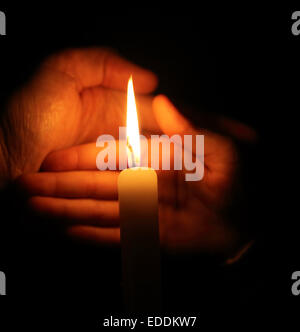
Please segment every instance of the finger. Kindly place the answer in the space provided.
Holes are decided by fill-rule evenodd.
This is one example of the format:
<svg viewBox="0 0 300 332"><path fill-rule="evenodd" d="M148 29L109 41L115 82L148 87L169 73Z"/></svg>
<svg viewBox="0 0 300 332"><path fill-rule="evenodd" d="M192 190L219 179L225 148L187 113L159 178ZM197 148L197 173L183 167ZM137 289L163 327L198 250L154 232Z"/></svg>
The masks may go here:
<svg viewBox="0 0 300 332"><path fill-rule="evenodd" d="M52 152L46 157L41 167L41 171L52 172L58 172L82 170L97 170L96 159L99 152L107 147L97 147L95 143L89 143L75 146L65 149ZM161 147L161 143L157 142L160 146L157 156L151 155L151 141L147 140L147 148L143 143L141 146L141 157L142 166L153 167L152 159L153 160L159 159L158 166L159 166L158 175L160 175L159 170L162 170L164 152ZM110 156L112 159L112 163L119 170L120 142L116 141L116 152L114 156ZM174 170L174 153L173 142L172 145L170 143L169 166L169 170ZM127 155L126 148L123 148L124 158L126 161Z"/></svg>
<svg viewBox="0 0 300 332"><path fill-rule="evenodd" d="M24 175L18 180L20 185L31 195L41 195L63 197L92 197L102 199L117 199L117 182L118 172L110 171L86 171L76 172L76 170L85 169L96 169L96 156L100 149L93 144L84 144L86 145L77 146L67 149L54 152L47 157L43 164L43 170L55 172L53 173L41 173ZM172 170L166 171L157 170L159 190L159 198L161 202L168 203L176 201L176 191L174 187L177 182L178 172ZM149 152L148 166L151 167L151 160ZM173 153L171 153L171 166L172 168ZM58 171L68 171L70 172L55 173Z"/></svg>
<svg viewBox="0 0 300 332"><path fill-rule="evenodd" d="M68 224L76 224L93 225L105 227L113 227L119 225L119 210L118 201L103 201L91 199L73 199L49 197L33 196L28 201L28 206L30 210L40 217L44 217L47 219L63 221Z"/></svg>
<svg viewBox="0 0 300 332"><path fill-rule="evenodd" d="M90 143L88 144L77 145L66 149L55 151L49 154L43 162L41 166L42 171L64 171L87 170L96 170L96 160L97 154L103 149L96 146L96 143Z"/></svg>
<svg viewBox="0 0 300 332"><path fill-rule="evenodd" d="M100 147L96 146L96 143L89 143L87 144L77 145L70 148L60 150L52 152L46 157L41 166L40 170L46 172L61 172L72 171L81 170L79 171L88 170L93 171L98 170L96 160L99 153L107 147ZM116 141L116 153L113 157L112 163L116 165L116 169L119 169L119 141ZM124 150L124 158L128 158L127 157L126 147ZM150 158L148 164L150 167Z"/></svg>
<svg viewBox="0 0 300 332"><path fill-rule="evenodd" d="M156 119L159 125L163 132L170 136L175 134L182 135L187 134L194 135L199 134L192 125L176 108L166 96L162 95L157 95L153 100L153 111Z"/></svg>
<svg viewBox="0 0 300 332"><path fill-rule="evenodd" d="M205 135L205 146L204 153L207 162L210 162L211 158L217 157L213 160L221 164L228 157L232 158L233 146L232 141L228 138L217 134L202 128L200 129L196 128L182 115L166 96L162 95L158 95L153 100L153 111L156 119L161 130L169 136L176 135L193 135L191 136L201 135ZM195 144L193 144L193 153L195 153Z"/></svg>
<svg viewBox="0 0 300 332"><path fill-rule="evenodd" d="M88 244L103 245L105 246L110 245L118 245L120 242L120 228L101 228L90 226L74 225L76 226L71 226L66 229L66 233L73 238L80 241L90 243Z"/></svg>
<svg viewBox="0 0 300 332"><path fill-rule="evenodd" d="M166 96L162 95L157 95L153 100L153 111L159 126L164 133L170 137L177 135L181 136L181 142L184 152L184 154L188 154L192 153L202 159L203 155L207 154L207 146L203 147L199 146L199 151L197 151L197 145L200 145L194 143L194 140L197 135L202 135L206 134L205 140L205 144L208 145L207 139L212 142L213 136L211 133L208 137L208 132L204 130L199 131L195 129L188 119L185 118L176 108ZM193 137L190 145L186 144L186 135Z"/></svg>
<svg viewBox="0 0 300 332"><path fill-rule="evenodd" d="M101 85L108 88L126 90L129 77L132 75L135 88L137 93L148 93L154 90L157 85L157 77L150 71L142 68L122 58L111 50L104 48L95 48L72 49L63 51L50 57L44 62L43 66L49 67L62 72L70 76L75 80L79 90L95 86Z"/></svg>
<svg viewBox="0 0 300 332"><path fill-rule="evenodd" d="M17 181L17 185L29 195L34 196L50 196L72 198L93 198L107 200L117 200L118 196L117 187L118 172L108 171L86 171L78 172L49 172L28 174L20 177Z"/></svg>
<svg viewBox="0 0 300 332"><path fill-rule="evenodd" d="M77 145L70 148L60 150L52 152L46 157L41 166L40 170L48 172L55 172L83 170L98 170L96 162L97 156L102 150L106 149L106 147L100 147L96 146L96 143L89 143L87 144ZM113 158L112 162L119 170L119 153L120 145L119 141L116 141L116 152L114 156L110 156ZM148 151L148 166L151 167L151 158L150 151ZM124 155L124 159L127 160L127 153L126 146L123 150Z"/></svg>
<svg viewBox="0 0 300 332"><path fill-rule="evenodd" d="M117 139L119 132L119 127L126 126L126 93L101 87L95 87L93 88L84 90L81 94L81 98L83 111L83 116L81 120L79 129L80 143L95 141L100 134L107 134L112 135ZM159 127L153 113L152 106L152 97L149 96L137 95L136 100L140 127L142 131L147 131L154 133L159 131Z"/></svg>
<svg viewBox="0 0 300 332"><path fill-rule="evenodd" d="M162 95L157 95L153 101L153 111L161 129L169 135L178 134L187 134L196 135L199 130L195 129L191 123L181 114L166 96ZM258 137L257 132L252 128L238 121L227 118L223 116L211 116L207 114L202 116L203 124L208 124L211 129L237 139L250 142L255 142ZM202 128L200 132L204 131Z"/></svg>
<svg viewBox="0 0 300 332"><path fill-rule="evenodd" d="M178 135L182 136L182 141L184 141L184 135L192 135L194 138L197 135L203 135L208 133L204 130L196 130L189 120L184 117L171 102L166 96L162 95L157 95L153 100L153 111L158 124L162 131L170 137L174 135ZM192 144L191 150L194 154L196 153L195 144ZM207 149L205 149L203 153L207 153ZM209 135L208 139L210 140L212 139ZM208 143L205 141L206 145Z"/></svg>

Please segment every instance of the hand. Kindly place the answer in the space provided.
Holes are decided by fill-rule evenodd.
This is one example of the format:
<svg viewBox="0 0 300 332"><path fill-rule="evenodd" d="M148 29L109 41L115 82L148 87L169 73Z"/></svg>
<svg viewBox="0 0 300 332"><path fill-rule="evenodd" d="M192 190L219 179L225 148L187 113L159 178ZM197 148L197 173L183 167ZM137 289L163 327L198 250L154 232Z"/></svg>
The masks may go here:
<svg viewBox="0 0 300 332"><path fill-rule="evenodd" d="M128 79L132 73L136 93L149 93L156 87L157 79L151 72L132 64L106 49L96 48L69 50L52 56L43 63L31 81L13 95L9 101L0 122L0 189L10 180L16 178L19 174L38 171L44 159L50 152L87 142L95 141L96 137L103 133L115 135L119 125L125 125L125 106L126 98L125 91L127 87ZM145 118L146 129L154 130L155 124L151 114L151 97L137 96L137 102Z"/></svg>
<svg viewBox="0 0 300 332"><path fill-rule="evenodd" d="M174 134L205 134L205 171L203 180L198 182L190 182L184 181L185 171L159 171L160 231L162 245L170 251L181 252L185 251L202 252L208 252L228 257L246 243L250 239L239 230L244 220L232 217L232 207L236 208L234 200L242 195L242 188L238 188L240 177L239 156L233 142L230 138L207 131L195 129L177 110L165 96L157 96L153 103L153 109L158 123L163 132L170 136ZM117 198L117 171L96 171L95 158L99 150L94 143L74 147L51 153L44 162L42 167L45 172L23 176L20 180L21 186L26 189L30 197L29 204L34 211L45 216L50 216L63 222L66 228L67 233L73 237L101 244L118 244L120 239L118 203ZM224 131L231 133L234 137L254 142L257 134L249 127L223 118L217 120Z"/></svg>

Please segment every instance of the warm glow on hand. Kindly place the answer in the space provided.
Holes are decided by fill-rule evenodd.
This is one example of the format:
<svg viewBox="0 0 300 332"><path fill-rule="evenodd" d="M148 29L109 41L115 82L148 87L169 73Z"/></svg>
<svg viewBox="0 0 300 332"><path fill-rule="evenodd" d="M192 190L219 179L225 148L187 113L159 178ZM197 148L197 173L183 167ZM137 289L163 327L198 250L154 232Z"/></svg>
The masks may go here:
<svg viewBox="0 0 300 332"><path fill-rule="evenodd" d="M237 194L241 199L241 193L236 191L234 186L240 173L238 154L232 140L228 137L219 135L206 130L198 130L175 108L165 96L159 96L154 99L153 108L156 119L164 133L171 135L175 133L180 134L205 134L205 174L203 180L199 182L188 182L184 180L184 171L158 171L160 227L161 241L164 247L172 251L212 252L221 255L228 255L234 251L247 240L244 234L240 232L237 221L234 228L232 223L223 212L229 208ZM43 170L50 172L25 176L22 180L22 186L28 190L31 197L31 205L34 210L46 215L56 216L67 222L66 229L68 233L77 238L100 244L117 244L119 240L117 186L118 171L96 171L95 159L99 150L94 143L77 146L50 154L43 164ZM234 122L229 122L235 136L241 126L236 126ZM70 201L70 197L77 198Z"/></svg>

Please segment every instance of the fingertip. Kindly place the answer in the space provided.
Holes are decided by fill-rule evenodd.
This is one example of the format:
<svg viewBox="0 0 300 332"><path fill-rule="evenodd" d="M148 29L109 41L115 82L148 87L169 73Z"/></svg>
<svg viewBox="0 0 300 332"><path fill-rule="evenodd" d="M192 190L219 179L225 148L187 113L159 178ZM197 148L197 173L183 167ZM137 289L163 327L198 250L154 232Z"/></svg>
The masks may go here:
<svg viewBox="0 0 300 332"><path fill-rule="evenodd" d="M162 111L162 109L165 113L167 112L171 113L175 116L176 115L182 117L182 116L179 111L170 100L168 97L162 94L160 94L156 96L153 101L153 108L157 111Z"/></svg>
<svg viewBox="0 0 300 332"><path fill-rule="evenodd" d="M158 117L161 113L165 113L167 111L168 111L170 101L169 100L165 95L161 94L155 96L152 102L152 107L156 117Z"/></svg>
<svg viewBox="0 0 300 332"><path fill-rule="evenodd" d="M133 84L135 89L137 93L150 93L154 91L157 87L158 83L158 78L156 74L149 70L140 68L138 72L135 74L133 74Z"/></svg>
<svg viewBox="0 0 300 332"><path fill-rule="evenodd" d="M180 113L170 100L164 95L157 95L153 101L153 110L157 121L162 130L167 133L174 133L181 134L188 126L188 122Z"/></svg>
<svg viewBox="0 0 300 332"><path fill-rule="evenodd" d="M168 104L166 103L170 102L168 98L166 98L168 97L162 94L158 94L160 95L156 95L153 100L153 105L155 106L159 106L164 104Z"/></svg>

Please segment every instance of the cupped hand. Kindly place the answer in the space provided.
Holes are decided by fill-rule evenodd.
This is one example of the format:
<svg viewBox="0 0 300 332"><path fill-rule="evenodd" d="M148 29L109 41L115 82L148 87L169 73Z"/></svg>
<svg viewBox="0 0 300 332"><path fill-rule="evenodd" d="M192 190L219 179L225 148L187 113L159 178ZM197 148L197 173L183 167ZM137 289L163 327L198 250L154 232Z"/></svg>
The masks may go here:
<svg viewBox="0 0 300 332"><path fill-rule="evenodd" d="M11 97L0 121L0 189L9 181L24 173L38 171L44 159L50 152L95 140L100 134L105 133L115 135L119 125L125 125L125 108L126 96L125 92L130 75L132 74L136 92L143 94L153 91L157 84L157 80L154 74L135 65L123 59L108 49L100 48L67 50L51 56L45 60L31 80ZM146 129L153 130L155 125L153 121L151 107L151 97L138 96L137 101L144 117Z"/></svg>
<svg viewBox="0 0 300 332"><path fill-rule="evenodd" d="M184 117L178 111L165 96L157 96L153 102L153 109L157 122L164 133L170 136L174 134L204 135L204 176L202 180L194 182L185 181L186 170L178 171L158 171L161 244L168 250L172 252L207 252L228 257L234 254L250 240L247 234L242 232L244 219L236 216L233 210L238 208L238 201L243 193L243 188L239 185L241 171L239 161L239 155L232 139L227 136L196 128ZM19 183L30 197L28 203L32 210L43 216L51 217L64 225L67 233L72 237L100 244L118 244L120 240L117 183L119 171L96 171L96 157L99 150L94 143L80 145L54 152L48 155L42 166L44 172L33 174L29 174L20 178ZM256 134L250 127L222 118L217 120L222 126L223 132L227 131L231 136L252 142L256 140Z"/></svg>

